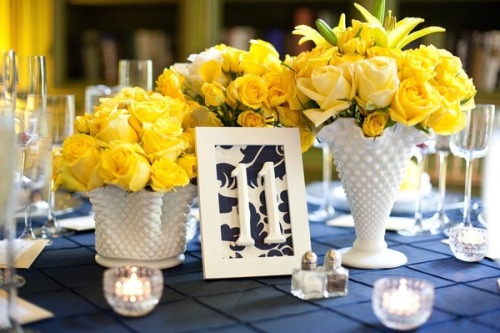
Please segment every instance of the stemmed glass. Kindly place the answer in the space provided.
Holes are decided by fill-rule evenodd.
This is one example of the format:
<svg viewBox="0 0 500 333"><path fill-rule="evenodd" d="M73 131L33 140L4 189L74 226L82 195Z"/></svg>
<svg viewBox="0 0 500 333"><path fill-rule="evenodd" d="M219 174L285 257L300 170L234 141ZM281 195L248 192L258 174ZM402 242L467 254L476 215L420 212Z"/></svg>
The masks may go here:
<svg viewBox="0 0 500 333"><path fill-rule="evenodd" d="M434 148L435 153L438 155L439 161L439 169L438 188L439 194L436 213L431 217L429 219L430 223L439 225L439 230L444 231L448 227L450 222L449 218L446 213L445 208L446 188L447 166L447 162L448 156L450 152L449 144L450 136L436 135L436 138Z"/></svg>
<svg viewBox="0 0 500 333"><path fill-rule="evenodd" d="M467 227L471 227L471 198L472 176L472 163L474 159L486 156L488 149L488 143L492 133L493 124L495 109L495 105L487 104L478 104L476 107L467 113L467 118L466 127L458 133L451 136L450 141L450 148L453 155L463 158L466 163L465 190L464 199L463 220L457 224Z"/></svg>
<svg viewBox="0 0 500 333"><path fill-rule="evenodd" d="M34 180L26 176L26 166L32 162L38 160L28 160L26 156L30 153L32 157L37 155L37 150L39 147L34 145L38 140L40 126L45 126L44 120L39 118L42 116L45 110L45 100L47 92L46 81L46 61L44 56L16 56L16 83L15 116L16 146L19 152L19 182L22 188L33 193L38 185L39 178L37 174ZM36 239L31 223L31 210L32 200L28 200L25 207L25 229L19 238L26 239ZM32 172L38 170L38 166L29 170Z"/></svg>
<svg viewBox="0 0 500 333"><path fill-rule="evenodd" d="M13 241L15 237L15 229L16 225L13 215L13 210L16 206L18 197L15 184L15 168L16 160L15 155L14 106L15 86L12 79L15 75L15 56L13 50L2 54L0 75L1 79L0 86L1 91L0 106L0 156L2 156L2 163L0 163L0 224L6 243L6 268L3 270L1 278L2 282L2 287L6 289L8 293L7 302L7 312L0 322L0 328L3 330L9 330L17 332L22 332L21 328L14 316L15 303L17 296L16 284L14 279L15 275L14 256Z"/></svg>
<svg viewBox="0 0 500 333"><path fill-rule="evenodd" d="M415 236L425 236L434 235L439 232L439 222L428 219L427 220L423 219L422 205L423 201L422 184L423 170L425 157L429 154L433 152L435 144L435 134L424 143L423 143L415 147L414 151L414 155L417 160L418 166L418 196L415 207L415 223L409 228L397 231L399 235L412 237Z"/></svg>
<svg viewBox="0 0 500 333"><path fill-rule="evenodd" d="M46 102L46 111L48 127L48 134L51 138L51 145L52 151L56 151L60 149L65 138L72 134L73 130L75 115L75 102L74 95L48 95ZM52 190L52 181L50 181L50 186L48 186L48 217L43 226L34 230L35 235L44 238L53 238L71 235L75 231L60 227L55 215L55 194Z"/></svg>
<svg viewBox="0 0 500 333"><path fill-rule="evenodd" d="M323 222L335 216L335 210L332 203L331 188L332 172L333 158L332 153L330 147L327 143L319 143L319 145L322 150L322 201L318 209L310 213L308 217L310 221L315 222Z"/></svg>

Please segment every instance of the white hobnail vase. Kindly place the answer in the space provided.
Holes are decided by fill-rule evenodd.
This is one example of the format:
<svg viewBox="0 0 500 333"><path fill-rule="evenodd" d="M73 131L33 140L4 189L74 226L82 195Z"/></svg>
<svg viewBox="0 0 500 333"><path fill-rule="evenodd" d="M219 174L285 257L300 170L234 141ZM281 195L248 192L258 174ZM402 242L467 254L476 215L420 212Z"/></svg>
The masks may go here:
<svg viewBox="0 0 500 333"><path fill-rule="evenodd" d="M354 222L356 237L352 247L341 249L343 263L348 266L369 269L397 267L406 264L407 258L403 253L388 248L385 238L386 225L406 170L407 163L412 155L412 148L416 145L425 142L428 137L424 132L398 124L385 130L379 137L373 138L365 137L362 131L353 118L339 118L332 123L323 127L316 135L319 139L331 145L334 161L343 186Z"/></svg>
<svg viewBox="0 0 500 333"><path fill-rule="evenodd" d="M143 190L136 192L128 192L116 186L106 186L89 191L88 194L92 207L96 224L95 234L96 262L104 267L113 267L130 265L151 267L163 269L177 266L184 261L184 253L186 249L186 238L188 215L194 199L197 194L197 189L195 185L191 184L163 194L147 190Z"/></svg>

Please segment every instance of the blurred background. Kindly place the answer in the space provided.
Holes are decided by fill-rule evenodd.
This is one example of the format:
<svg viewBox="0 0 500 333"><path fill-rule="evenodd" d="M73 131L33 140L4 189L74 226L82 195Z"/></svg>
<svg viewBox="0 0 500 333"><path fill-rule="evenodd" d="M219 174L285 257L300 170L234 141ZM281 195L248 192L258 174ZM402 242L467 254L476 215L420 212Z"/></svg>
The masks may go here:
<svg viewBox="0 0 500 333"><path fill-rule="evenodd" d="M119 59L153 59L154 79L167 67L176 62L184 62L191 55L220 42L247 50L249 38L259 38L271 42L283 58L287 54L296 54L300 49L297 43L298 38L290 33L297 24L313 25L316 18L322 18L331 25L336 25L341 13L346 13L347 19L360 18L352 0L109 0L0 0L0 50L15 49L18 54L47 55L49 93L70 93L76 96L76 115L83 114L85 87L98 84L113 86L117 84L117 64ZM436 25L446 28L446 33L434 34L419 42L445 48L461 58L468 73L473 78L478 90L477 103L489 103L500 105L499 69L500 65L500 0L387 0L387 9L391 9L397 18L412 16L425 18L425 22L419 26ZM307 182L321 179L321 150L312 148L303 159ZM376 0L357 0L366 8L371 9ZM437 177L437 171L431 175L434 184ZM477 186L481 179L474 179Z"/></svg>

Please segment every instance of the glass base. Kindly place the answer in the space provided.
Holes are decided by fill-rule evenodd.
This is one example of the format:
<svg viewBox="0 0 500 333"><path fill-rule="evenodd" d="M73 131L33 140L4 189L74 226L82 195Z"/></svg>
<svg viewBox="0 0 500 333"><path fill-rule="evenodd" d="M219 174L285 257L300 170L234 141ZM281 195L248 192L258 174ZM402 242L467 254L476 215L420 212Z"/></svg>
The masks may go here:
<svg viewBox="0 0 500 333"><path fill-rule="evenodd" d="M35 229L34 232L35 236L46 239L51 238L65 237L73 235L76 231L60 227L52 226L53 227L42 226L42 227Z"/></svg>
<svg viewBox="0 0 500 333"><path fill-rule="evenodd" d="M307 215L310 222L325 222L330 219L334 218L336 215L336 213L333 207L330 209L322 207L321 207Z"/></svg>

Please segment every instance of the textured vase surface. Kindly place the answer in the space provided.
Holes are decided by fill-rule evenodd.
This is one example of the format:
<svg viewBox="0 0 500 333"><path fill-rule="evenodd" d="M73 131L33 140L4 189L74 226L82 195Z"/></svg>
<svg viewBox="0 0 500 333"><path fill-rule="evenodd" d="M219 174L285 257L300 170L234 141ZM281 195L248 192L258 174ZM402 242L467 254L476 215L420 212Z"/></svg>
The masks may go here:
<svg viewBox="0 0 500 333"><path fill-rule="evenodd" d="M384 130L383 134L375 139L364 137L361 129L352 118L340 118L320 130L317 135L319 139L331 145L335 164L345 191L355 225L356 237L352 247L340 250L343 254L342 260L347 266L362 268L389 268L401 266L408 260L404 254L388 248L385 239L386 226L406 169L407 163L411 156L412 147L425 141L427 137L424 133L411 127L406 127L400 124Z"/></svg>
<svg viewBox="0 0 500 333"><path fill-rule="evenodd" d="M116 186L107 186L92 190L88 194L92 207L96 224L95 234L96 260L101 266L109 267L131 265L154 267L162 269L178 265L184 261L184 253L186 249L186 238L188 215L194 199L197 193L196 186L190 184L166 193L161 193L144 190L137 192L127 192Z"/></svg>

